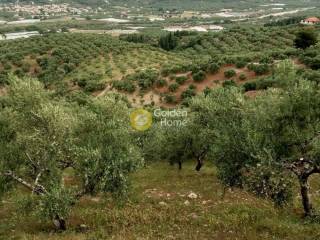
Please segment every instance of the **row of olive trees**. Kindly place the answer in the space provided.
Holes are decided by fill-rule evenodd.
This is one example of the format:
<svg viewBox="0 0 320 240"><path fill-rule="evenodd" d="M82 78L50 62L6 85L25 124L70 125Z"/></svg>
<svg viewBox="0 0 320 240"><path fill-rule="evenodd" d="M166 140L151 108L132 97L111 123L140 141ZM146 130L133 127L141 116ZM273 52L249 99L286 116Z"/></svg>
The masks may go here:
<svg viewBox="0 0 320 240"><path fill-rule="evenodd" d="M308 180L311 175L320 172L320 92L318 86L311 82L300 79L290 61L280 63L276 70L277 88L270 89L254 99L246 97L240 88L232 87L218 88L191 100L187 126L181 127L166 127L158 125L145 137L146 141L143 146L146 159L165 159L179 163L180 169L183 160L192 159L197 159L197 171L203 164L205 159L213 159L218 170L218 176L225 185L245 188L260 196L272 199L278 206L284 206L289 203L293 196L294 176L298 179L305 216L312 216L314 212L309 196Z"/></svg>
<svg viewBox="0 0 320 240"><path fill-rule="evenodd" d="M30 192L24 199L22 206L37 216L52 220L58 229L66 229L66 220L71 208L82 196L87 194L91 195L101 192L110 192L121 198L126 192L128 184L127 174L142 165L142 158L132 138L127 120L128 109L125 103L113 97L109 97L89 100L85 105L80 105L55 98L52 92L45 90L42 84L36 80L9 78L8 95L1 98L0 120L0 197L12 189L22 185ZM68 186L64 181L63 175L68 168L73 168L78 184L74 186Z"/></svg>

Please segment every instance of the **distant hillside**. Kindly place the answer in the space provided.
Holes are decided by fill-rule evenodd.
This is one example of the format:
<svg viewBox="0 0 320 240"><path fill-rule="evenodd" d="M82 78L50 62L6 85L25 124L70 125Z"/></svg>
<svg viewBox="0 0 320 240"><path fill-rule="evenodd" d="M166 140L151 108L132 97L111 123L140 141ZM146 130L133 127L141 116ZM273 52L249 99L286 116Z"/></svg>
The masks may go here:
<svg viewBox="0 0 320 240"><path fill-rule="evenodd" d="M169 9L178 9L203 10L217 9L228 8L245 9L257 7L263 5L270 5L270 7L274 7L272 6L276 2L272 0L213 0L154 0L109 0L109 2L119 5L138 6ZM319 0L308 0L307 2L304 0L287 0L285 1L278 1L282 4L286 4L282 7L300 7L319 6Z"/></svg>
<svg viewBox="0 0 320 240"><path fill-rule="evenodd" d="M271 8L273 4L276 7L274 0L213 0L148 0L32 0L19 0L19 2L33 2L37 4L56 3L74 3L92 6L101 6L107 4L116 5L141 7L142 6L152 8L175 9L206 10L209 8L219 9L226 8L230 8L245 9L257 7L263 5L270 5ZM287 0L285 1L281 1L281 3L286 5L280 7L300 7L319 6L319 0L308 0L307 2L304 0ZM1 0L1 3L12 3L18 0Z"/></svg>
<svg viewBox="0 0 320 240"><path fill-rule="evenodd" d="M74 3L86 5L92 6L96 6L104 4L106 2L103 0L19 0L20 3L29 3L33 2L36 4L40 4L57 3ZM17 2L17 0L1 0L1 3L13 3Z"/></svg>

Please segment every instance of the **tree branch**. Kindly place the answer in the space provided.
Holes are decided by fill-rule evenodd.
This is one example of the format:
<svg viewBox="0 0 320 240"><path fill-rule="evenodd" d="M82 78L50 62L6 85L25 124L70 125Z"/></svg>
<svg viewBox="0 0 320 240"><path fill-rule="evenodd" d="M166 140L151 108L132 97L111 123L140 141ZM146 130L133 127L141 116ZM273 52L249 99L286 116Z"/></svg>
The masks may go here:
<svg viewBox="0 0 320 240"><path fill-rule="evenodd" d="M45 188L41 185L39 184L33 185L24 180L15 174L11 171L8 171L3 174L3 175L9 177L10 177L14 180L30 190L34 193L41 195L46 194L47 194L47 192Z"/></svg>
<svg viewBox="0 0 320 240"><path fill-rule="evenodd" d="M17 182L21 184L27 188L32 191L34 187L29 183L24 180L16 175L11 171L8 171L6 172L2 175L9 177L10 177Z"/></svg>

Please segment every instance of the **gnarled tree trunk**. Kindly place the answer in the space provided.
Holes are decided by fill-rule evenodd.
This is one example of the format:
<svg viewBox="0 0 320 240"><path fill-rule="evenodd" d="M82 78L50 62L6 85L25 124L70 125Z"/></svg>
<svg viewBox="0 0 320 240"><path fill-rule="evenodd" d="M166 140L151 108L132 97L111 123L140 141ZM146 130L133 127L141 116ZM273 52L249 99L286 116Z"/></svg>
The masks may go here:
<svg viewBox="0 0 320 240"><path fill-rule="evenodd" d="M178 169L181 170L182 170L182 161L180 159L178 162Z"/></svg>
<svg viewBox="0 0 320 240"><path fill-rule="evenodd" d="M320 168L316 163L316 162L311 159L300 158L300 159L289 165L288 167L297 177L299 181L300 187L300 192L302 200L302 204L304 209L304 214L307 218L307 216L312 216L314 213L312 205L309 194L309 187L308 180L311 175L316 173L320 173Z"/></svg>
<svg viewBox="0 0 320 240"><path fill-rule="evenodd" d="M41 176L41 173L39 173L36 179L34 184L32 184L26 181L20 177L15 174L15 173L11 171L6 171L8 172L3 173L4 176L9 177L13 180L30 190L32 194L40 195L44 195L48 194L48 192L45 188L45 187L39 184L39 180ZM57 230L65 231L66 229L66 221L57 214L54 218L53 221L54 225L56 226Z"/></svg>
<svg viewBox="0 0 320 240"><path fill-rule="evenodd" d="M66 229L66 221L62 218L57 215L56 215L54 219L53 218L53 222L57 230L61 231L65 231Z"/></svg>
<svg viewBox="0 0 320 240"><path fill-rule="evenodd" d="M203 159L200 157L198 157L197 160L196 171L200 171L203 165Z"/></svg>
<svg viewBox="0 0 320 240"><path fill-rule="evenodd" d="M312 205L310 199L309 193L308 176L303 176L299 178L300 189L302 200L303 207L304 209L305 216L312 216L313 214L313 210Z"/></svg>

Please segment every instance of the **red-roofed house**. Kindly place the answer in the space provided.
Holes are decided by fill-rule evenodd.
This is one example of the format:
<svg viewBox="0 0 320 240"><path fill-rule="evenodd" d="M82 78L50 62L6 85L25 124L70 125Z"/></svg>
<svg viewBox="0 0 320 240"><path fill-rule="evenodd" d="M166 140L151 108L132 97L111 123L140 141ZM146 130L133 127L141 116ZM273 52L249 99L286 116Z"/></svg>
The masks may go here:
<svg viewBox="0 0 320 240"><path fill-rule="evenodd" d="M320 19L316 17L312 17L308 18L304 20L301 21L302 24L311 25L318 24L320 23Z"/></svg>

